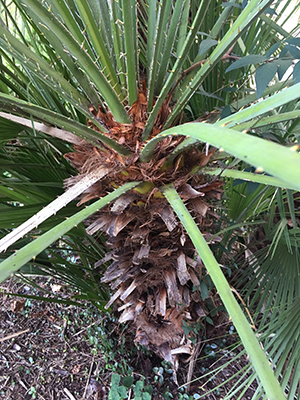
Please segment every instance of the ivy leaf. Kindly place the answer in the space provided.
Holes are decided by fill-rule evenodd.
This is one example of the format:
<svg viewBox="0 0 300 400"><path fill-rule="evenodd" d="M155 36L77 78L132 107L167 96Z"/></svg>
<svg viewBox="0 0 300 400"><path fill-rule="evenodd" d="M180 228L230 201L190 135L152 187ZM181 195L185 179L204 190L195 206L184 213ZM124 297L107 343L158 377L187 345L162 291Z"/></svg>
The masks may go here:
<svg viewBox="0 0 300 400"><path fill-rule="evenodd" d="M243 0L242 5L242 9L244 9L248 4L248 0Z"/></svg>
<svg viewBox="0 0 300 400"><path fill-rule="evenodd" d="M295 59L300 59L300 49L298 47L291 45L287 45L284 47L286 47L288 51L292 56Z"/></svg>
<svg viewBox="0 0 300 400"><path fill-rule="evenodd" d="M208 288L204 281L202 281L200 282L201 292L201 297L203 301L208 297Z"/></svg>
<svg viewBox="0 0 300 400"><path fill-rule="evenodd" d="M131 376L125 376L124 378L123 376L122 382L123 386L127 387L129 389L132 385L134 381L134 378Z"/></svg>
<svg viewBox="0 0 300 400"><path fill-rule="evenodd" d="M255 78L257 91L257 98L260 98L264 91L267 87L269 83L273 78L275 75L277 71L278 67L277 63L273 62L269 62L271 63L266 63L258 67L255 74Z"/></svg>
<svg viewBox="0 0 300 400"><path fill-rule="evenodd" d="M225 106L222 111L220 116L220 120L221 119L228 117L230 114L231 116L231 109L229 105L225 105Z"/></svg>
<svg viewBox="0 0 300 400"><path fill-rule="evenodd" d="M269 59L265 56L261 55L256 55L252 54L254 55L248 55L236 61L227 68L225 72L227 72L247 66L254 64L261 63L268 60Z"/></svg>
<svg viewBox="0 0 300 400"><path fill-rule="evenodd" d="M289 67L293 64L291 60L278 60L277 62L278 68L277 72L279 80L281 80Z"/></svg>
<svg viewBox="0 0 300 400"><path fill-rule="evenodd" d="M148 385L144 387L144 391L148 393L150 396L153 392L153 388L151 384L149 385ZM151 400L151 398L149 399Z"/></svg>
<svg viewBox="0 0 300 400"><path fill-rule="evenodd" d="M288 45L285 45L282 50L279 57L279 58L283 59L281 58L289 59L293 60L294 59L292 55L289 53L288 49Z"/></svg>
<svg viewBox="0 0 300 400"><path fill-rule="evenodd" d="M295 46L299 46L300 48L300 37L296 37L298 38L294 38L286 39L286 42L290 44Z"/></svg>
<svg viewBox="0 0 300 400"><path fill-rule="evenodd" d="M139 398L141 397L144 384L144 382L140 380L136 382L135 389L135 398Z"/></svg>
<svg viewBox="0 0 300 400"><path fill-rule="evenodd" d="M146 392L142 394L142 400L151 400L151 394Z"/></svg>
<svg viewBox="0 0 300 400"><path fill-rule="evenodd" d="M128 398L127 397L127 391L125 387L123 386L119 386L117 390L118 390L119 395L124 399Z"/></svg>
<svg viewBox="0 0 300 400"><path fill-rule="evenodd" d="M121 378L119 374L113 374L111 378L111 384L112 386L117 385L121 382L120 381Z"/></svg>
<svg viewBox="0 0 300 400"><path fill-rule="evenodd" d="M266 53L266 57L268 58L280 47L281 43L282 42L278 42L276 43L270 47L268 51Z"/></svg>
<svg viewBox="0 0 300 400"><path fill-rule="evenodd" d="M300 82L300 61L298 61L294 67L293 73L293 77L295 80L294 84L296 84Z"/></svg>
<svg viewBox="0 0 300 400"><path fill-rule="evenodd" d="M199 48L199 55L201 55L203 54L212 47L218 44L218 41L213 39L205 39L201 41Z"/></svg>
<svg viewBox="0 0 300 400"><path fill-rule="evenodd" d="M278 15L274 9L270 7L268 7L264 12L265 14L274 15Z"/></svg>
<svg viewBox="0 0 300 400"><path fill-rule="evenodd" d="M119 400L120 398L118 391L118 387L112 387L109 392L109 394L108 399L111 400Z"/></svg>

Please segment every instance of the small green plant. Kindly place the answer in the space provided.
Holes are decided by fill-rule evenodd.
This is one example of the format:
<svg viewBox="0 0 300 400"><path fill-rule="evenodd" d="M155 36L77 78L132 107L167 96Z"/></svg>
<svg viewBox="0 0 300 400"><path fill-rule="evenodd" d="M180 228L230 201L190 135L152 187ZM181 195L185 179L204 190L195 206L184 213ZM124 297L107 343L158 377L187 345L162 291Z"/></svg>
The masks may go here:
<svg viewBox="0 0 300 400"><path fill-rule="evenodd" d="M110 400L119 400L127 398L127 394L131 388L134 393L134 400L151 400L152 389L153 390L151 385L147 386L144 385L144 380L138 380L134 385L134 378L131 376L126 376L121 379L121 376L118 374L113 374L111 380L111 387L108 398Z"/></svg>
<svg viewBox="0 0 300 400"><path fill-rule="evenodd" d="M183 321L183 329L186 337L194 344L197 342L197 337L199 334L202 329L203 331L203 325L200 321L195 323Z"/></svg>
<svg viewBox="0 0 300 400"><path fill-rule="evenodd" d="M175 397L171 394L173 393L170 393L169 388L168 386L166 393L165 391L164 395L164 399L166 400L170 400L174 398Z"/></svg>
<svg viewBox="0 0 300 400"><path fill-rule="evenodd" d="M36 399L36 391L35 387L31 386L31 387L29 391L30 396L31 394L32 399Z"/></svg>
<svg viewBox="0 0 300 400"><path fill-rule="evenodd" d="M125 386L121 385L120 386L121 376L118 374L113 374L111 380L111 388L109 392L109 399L114 400L125 399L127 396L127 390Z"/></svg>
<svg viewBox="0 0 300 400"><path fill-rule="evenodd" d="M160 385L162 385L164 381L163 372L164 372L164 368L162 367L155 367L154 366L153 371L155 374L154 381L158 383Z"/></svg>
<svg viewBox="0 0 300 400"><path fill-rule="evenodd" d="M145 386L144 385L144 381L142 380L140 380L136 382L135 387L135 395L134 399L137 400L151 400L151 396L153 389L151 385Z"/></svg>

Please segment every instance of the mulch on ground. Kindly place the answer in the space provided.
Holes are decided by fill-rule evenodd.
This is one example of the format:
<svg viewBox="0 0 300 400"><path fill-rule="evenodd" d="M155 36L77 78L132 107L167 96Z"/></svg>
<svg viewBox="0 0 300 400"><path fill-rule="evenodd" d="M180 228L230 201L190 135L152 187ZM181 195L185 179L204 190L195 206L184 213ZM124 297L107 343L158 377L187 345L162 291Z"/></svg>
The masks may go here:
<svg viewBox="0 0 300 400"><path fill-rule="evenodd" d="M157 357L136 349L130 336L125 339L122 327L115 321L104 324L106 316L90 304L79 306L54 303L8 295L7 293L16 293L36 296L45 294L23 282L18 277L13 277L0 285L0 398L7 400L104 400L108 399L111 377L114 372L128 374L132 371L132 375L137 379L146 378L146 383L154 387L152 399L163 399L166 392L172 394L174 399L178 398L178 389L167 372L163 370L164 382L160 384L152 368L161 366L161 360ZM217 385L227 380L230 375L237 373L247 364L246 358L229 366L225 365L230 357L235 355L231 352L225 357L227 349L220 352L221 357L217 358L207 351L207 343L218 343L220 332L224 333L224 325L218 329L216 326L210 333L215 337L199 345L196 361L193 367L193 379L198 378L190 384L190 393L204 395L203 400L221 400L228 391L228 387L213 390ZM59 292L61 297L70 298L69 289L47 278L39 278L39 285L53 292ZM177 375L179 384L184 384L192 363L188 359L181 362ZM214 379L200 377L223 363L224 367ZM243 399L247 400L252 398L255 388L250 386L245 393ZM226 346L236 341L235 337L226 338ZM90 333L99 330L99 337L95 339L96 334ZM208 348L213 352L214 346Z"/></svg>
<svg viewBox="0 0 300 400"><path fill-rule="evenodd" d="M70 400L85 398L98 400L104 398L110 374L99 376L99 371L103 364L103 355L95 353L93 355L86 332L92 319L88 315L85 307L77 307L12 297L2 292L0 300L0 331L2 332L0 340L0 397L4 399L25 400L23 399ZM32 289L14 279L1 285L3 290L18 293L28 294ZM91 322L96 324L98 320Z"/></svg>

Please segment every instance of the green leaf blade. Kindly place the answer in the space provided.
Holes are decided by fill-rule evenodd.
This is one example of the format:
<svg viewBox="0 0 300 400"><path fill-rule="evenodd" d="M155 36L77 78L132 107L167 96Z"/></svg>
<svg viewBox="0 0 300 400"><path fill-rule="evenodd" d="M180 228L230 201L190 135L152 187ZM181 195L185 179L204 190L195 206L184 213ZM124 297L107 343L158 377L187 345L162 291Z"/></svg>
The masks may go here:
<svg viewBox="0 0 300 400"><path fill-rule="evenodd" d="M209 49L218 44L218 41L213 39L205 39L200 43L199 50L199 55L206 53Z"/></svg>
<svg viewBox="0 0 300 400"><path fill-rule="evenodd" d="M300 154L296 153L297 148L287 148L272 142L230 129L202 123L191 123L168 129L150 141L144 148L141 156L145 162L151 155L157 142L171 135L184 135L210 144L225 151L254 166L261 172L266 172L288 184L295 189L300 190L299 174L300 170ZM289 160L288 164L285 160Z"/></svg>
<svg viewBox="0 0 300 400"><path fill-rule="evenodd" d="M265 355L250 326L244 314L233 295L230 287L219 265L191 215L180 198L173 185L173 184L161 187L161 190L176 213L181 222L188 233L193 243L204 263L215 285L226 308L229 313L252 363L259 376L268 397L273 400L284 400L285 397Z"/></svg>
<svg viewBox="0 0 300 400"><path fill-rule="evenodd" d="M299 84L300 82L300 61L298 61L296 65L294 67L293 73L293 77L295 81L295 84Z"/></svg>
<svg viewBox="0 0 300 400"><path fill-rule="evenodd" d="M121 195L137 186L139 182L133 182L124 185L113 192L77 213L73 215L65 221L50 230L24 247L17 251L10 257L0 263L0 282L2 282L42 251L85 219L102 208Z"/></svg>
<svg viewBox="0 0 300 400"><path fill-rule="evenodd" d="M30 103L23 101L11 96L3 94L0 94L0 107L7 109L2 106L8 106L11 112L14 105L14 110L20 114L27 114L32 115L44 121L60 127L93 144L99 148L99 145L95 139L98 139L109 146L120 154L129 156L130 152L122 146L110 138L101 133L86 126L76 121L52 111ZM95 123L100 124L95 121Z"/></svg>
<svg viewBox="0 0 300 400"><path fill-rule="evenodd" d="M258 55L252 54L241 58L241 59L238 60L231 64L231 66L227 68L225 72L227 73L233 70L242 68L243 67L248 67L249 65L261 63L265 61L267 61L267 57L262 55Z"/></svg>
<svg viewBox="0 0 300 400"><path fill-rule="evenodd" d="M105 44L97 28L96 23L93 16L89 5L87 0L75 0L80 13L82 19L85 24L87 31L95 52L99 58L102 68L104 73L111 85L119 96L121 96L121 90L117 76L116 72L106 48Z"/></svg>
<svg viewBox="0 0 300 400"><path fill-rule="evenodd" d="M86 50L82 47L82 43L77 42L63 24L58 21L58 19L37 0L22 0L35 14L38 23L42 23L51 31L55 34L60 41L62 46L65 46L72 56L76 58L81 67L89 76L107 103L116 120L121 123L126 123L131 122L113 87L109 83L101 70L97 66Z"/></svg>
<svg viewBox="0 0 300 400"><path fill-rule="evenodd" d="M138 94L137 85L137 57L136 32L136 8L135 1L129 0L123 0L124 24L125 47L127 58L126 56L127 68L127 76L129 99L129 104L132 105L137 99Z"/></svg>
<svg viewBox="0 0 300 400"><path fill-rule="evenodd" d="M270 82L274 77L277 71L278 67L278 65L274 62L270 62L272 63L267 63L260 65L256 71L255 76L255 77L257 92L257 98L260 98L262 94L267 87Z"/></svg>

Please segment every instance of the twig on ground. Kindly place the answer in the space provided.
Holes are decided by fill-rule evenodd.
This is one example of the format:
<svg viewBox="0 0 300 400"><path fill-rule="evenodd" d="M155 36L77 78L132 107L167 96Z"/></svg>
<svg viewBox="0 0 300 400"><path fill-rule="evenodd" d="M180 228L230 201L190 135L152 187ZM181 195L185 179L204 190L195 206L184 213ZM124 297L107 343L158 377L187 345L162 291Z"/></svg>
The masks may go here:
<svg viewBox="0 0 300 400"><path fill-rule="evenodd" d="M3 338L0 338L0 342L4 342L3 341L11 339L25 333L29 331L29 329L26 330L22 331L21 331L7 336Z"/></svg>
<svg viewBox="0 0 300 400"><path fill-rule="evenodd" d="M21 386L27 391L29 391L28 387L26 386L24 382L23 382L20 378L18 382L22 385Z"/></svg>
<svg viewBox="0 0 300 400"><path fill-rule="evenodd" d="M190 359L188 371L186 380L187 392L189 392L190 388L191 380L192 382L192 377L195 367L197 359L198 356L201 350L200 351L200 347L202 343L200 340L195 346L193 353Z"/></svg>
<svg viewBox="0 0 300 400"><path fill-rule="evenodd" d="M71 400L77 400L75 398L70 391L66 388L63 389L66 394L70 399Z"/></svg>
<svg viewBox="0 0 300 400"><path fill-rule="evenodd" d="M66 336L65 335L66 329L68 324L68 320L66 319L64 319L63 322L63 326L61 334L62 337Z"/></svg>
<svg viewBox="0 0 300 400"><path fill-rule="evenodd" d="M3 385L1 385L0 390L3 388L5 388L7 383L8 383L8 382L10 378L10 377L9 375Z"/></svg>
<svg viewBox="0 0 300 400"><path fill-rule="evenodd" d="M88 378L87 376L87 380L84 392L82 398L82 400L85 400L87 391L89 386L91 376L94 362L94 355L93 357L90 368Z"/></svg>
<svg viewBox="0 0 300 400"><path fill-rule="evenodd" d="M78 335L85 331L92 326L100 322L101 322L102 318L98 320L87 326L83 329L73 335L73 336L77 336Z"/></svg>

